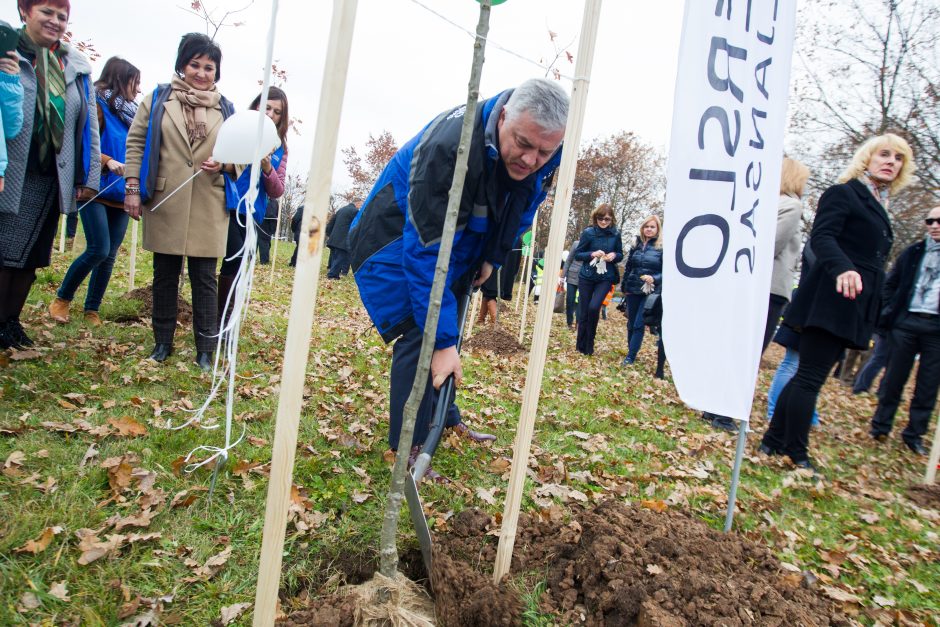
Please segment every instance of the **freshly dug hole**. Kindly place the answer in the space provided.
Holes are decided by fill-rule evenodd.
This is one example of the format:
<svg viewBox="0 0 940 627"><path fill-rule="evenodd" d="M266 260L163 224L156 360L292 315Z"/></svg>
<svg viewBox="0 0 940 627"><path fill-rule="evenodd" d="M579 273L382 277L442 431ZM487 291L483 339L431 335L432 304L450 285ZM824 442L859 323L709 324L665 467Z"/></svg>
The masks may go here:
<svg viewBox="0 0 940 627"><path fill-rule="evenodd" d="M124 300L135 300L140 301L142 305L139 311L136 315L120 315L114 318L114 322L129 322L141 320L142 318L151 317L153 308L152 289L152 285L147 285L125 293L120 297ZM191 324L193 312L191 304L182 298L179 298L177 319L178 323L185 325Z"/></svg>

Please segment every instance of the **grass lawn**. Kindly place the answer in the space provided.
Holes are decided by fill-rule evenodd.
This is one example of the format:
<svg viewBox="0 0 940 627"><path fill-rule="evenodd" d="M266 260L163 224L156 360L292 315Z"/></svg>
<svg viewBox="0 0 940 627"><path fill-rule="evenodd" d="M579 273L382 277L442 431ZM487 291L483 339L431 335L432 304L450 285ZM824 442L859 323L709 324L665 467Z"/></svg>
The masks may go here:
<svg viewBox="0 0 940 627"><path fill-rule="evenodd" d="M128 290L128 236L101 312L106 324L94 330L81 321L82 290L76 295L70 324L54 324L45 311L75 251L54 255L53 267L41 271L22 318L37 350L0 357L0 625L209 624L234 605L253 601L270 455L293 276L286 264L294 245L281 243L273 282L269 282L270 266L259 266L249 318L242 332L235 433L246 431L208 501L209 469L188 472L183 458L199 445L221 446L222 430L193 426L174 431L205 398L211 381L196 368L190 327L178 329L175 354L160 366L145 359L153 346L149 321L116 322L136 313L141 303L121 297ZM878 446L867 438L867 423L876 405L872 396L853 397L834 381L827 385L819 406L823 424L812 433L812 451L828 481L815 482L755 452L764 425L765 392L780 352L770 350L761 372L738 503L735 531L770 547L782 561L819 578L819 583L845 595L847 606L861 624L938 624L940 613L940 511L916 507L906 492L923 477L924 461L906 452L898 437ZM533 471L523 505L527 510L605 498L661 500L669 507L688 510L718 529L722 526L735 437L713 430L679 400L670 381L653 380L655 345L649 338L636 365L626 370L619 365L625 351L624 320L612 307L610 319L601 322L595 358L580 357L560 315L555 317L530 467ZM386 442L387 372L390 355L362 309L351 276L332 283L322 278L306 382L282 579L284 611L339 586L339 563L374 558L387 488ZM433 524L443 528L452 514L470 506L501 514L512 447L528 356L494 357L470 353L464 360L465 384L458 394L465 422L498 435L495 445L479 447L453 437L442 443L434 468L456 481L450 487L424 486L421 496L434 512ZM517 582L532 601L525 617L532 624L552 624L535 603L542 585L536 575ZM136 287L150 283L151 255L139 252ZM406 512L401 520L401 548L417 545ZM217 401L203 427L222 422L225 408ZM511 307L502 317L517 332L519 319ZM230 624L250 624L250 607Z"/></svg>

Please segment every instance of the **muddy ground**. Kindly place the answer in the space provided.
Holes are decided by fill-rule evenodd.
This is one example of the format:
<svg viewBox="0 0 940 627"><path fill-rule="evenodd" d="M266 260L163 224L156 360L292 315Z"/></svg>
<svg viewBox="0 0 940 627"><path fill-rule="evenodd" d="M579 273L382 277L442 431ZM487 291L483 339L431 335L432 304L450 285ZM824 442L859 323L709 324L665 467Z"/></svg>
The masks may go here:
<svg viewBox="0 0 940 627"><path fill-rule="evenodd" d="M800 575L783 569L768 549L733 534L723 534L680 511L654 511L637 504L609 501L588 509L574 508L569 515L521 516L510 577L523 580L529 589L542 580L547 588L538 601L538 612L553 616L559 624L608 626L675 627L698 625L824 626L850 624L840 611ZM498 538L487 534L496 527L488 514L468 509L451 519L449 532L435 536L434 596L439 624L453 626L516 625L522 622L523 602L514 584L492 585L489 572L494 562ZM317 600L317 616L330 617L330 625L351 624L353 605L346 599L330 597ZM284 625L313 625L311 607L292 615Z"/></svg>
<svg viewBox="0 0 940 627"><path fill-rule="evenodd" d="M513 334L498 325L491 325L484 328L480 328L474 332L472 336L466 341L466 346L474 352L483 351L490 351L499 355L512 355L526 350L517 340Z"/></svg>
<svg viewBox="0 0 940 627"><path fill-rule="evenodd" d="M907 494L908 498L919 506L924 508L935 509L940 509L940 484L935 484L931 485L914 485L909 488Z"/></svg>
<svg viewBox="0 0 940 627"><path fill-rule="evenodd" d="M149 318L152 314L152 285L147 285L125 293L120 297L124 300L136 300L141 302L142 304L136 315L123 315L115 318L115 322L120 322L137 321L143 318ZM178 311L177 322L186 325L191 324L193 311L191 304L184 299L180 298L178 302Z"/></svg>

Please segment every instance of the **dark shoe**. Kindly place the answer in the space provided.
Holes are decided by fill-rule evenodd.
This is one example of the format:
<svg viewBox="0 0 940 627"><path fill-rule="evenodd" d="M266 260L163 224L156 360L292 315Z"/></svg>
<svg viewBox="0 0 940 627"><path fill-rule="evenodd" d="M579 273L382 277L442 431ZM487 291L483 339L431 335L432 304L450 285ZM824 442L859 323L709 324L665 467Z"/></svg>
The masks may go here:
<svg viewBox="0 0 940 627"><path fill-rule="evenodd" d="M7 322L7 328L13 339L20 347L30 347L34 345L34 341L27 336L18 318L15 318Z"/></svg>
<svg viewBox="0 0 940 627"><path fill-rule="evenodd" d="M810 471L814 474L817 474L817 470L816 468L809 458L803 460L797 461L793 461L791 457L792 464L797 468Z"/></svg>
<svg viewBox="0 0 940 627"><path fill-rule="evenodd" d="M173 353L173 346L169 343L157 343L148 359L158 362L163 362Z"/></svg>
<svg viewBox="0 0 940 627"><path fill-rule="evenodd" d="M634 364L635 360L635 358L631 358L630 356L625 356L621 363L621 366L629 366Z"/></svg>
<svg viewBox="0 0 940 627"><path fill-rule="evenodd" d="M461 422L453 427L454 430L459 436L467 438L474 442L479 443L496 440L496 435L473 431L465 423Z"/></svg>
<svg viewBox="0 0 940 627"><path fill-rule="evenodd" d="M203 372L211 371L213 367L213 352L208 352L198 351L196 355L195 362Z"/></svg>
<svg viewBox="0 0 940 627"><path fill-rule="evenodd" d="M869 432L872 439L880 443L887 441L888 435L883 433Z"/></svg>
<svg viewBox="0 0 940 627"><path fill-rule="evenodd" d="M777 456L782 454L782 452L776 449L774 449L763 443L761 443L758 448L758 451L766 455L771 456Z"/></svg>
<svg viewBox="0 0 940 627"><path fill-rule="evenodd" d="M423 479L427 479L435 483L442 484L450 483L450 480L446 477L435 471L429 464L425 472ZM407 466L409 470L412 468L421 452L421 446L413 446L409 455Z"/></svg>
<svg viewBox="0 0 940 627"><path fill-rule="evenodd" d="M22 348L15 340L9 329L9 323L0 323L0 350L11 348Z"/></svg>
<svg viewBox="0 0 940 627"><path fill-rule="evenodd" d="M916 442L904 441L905 446L912 452L917 455L922 456L927 456L928 452L927 448L920 442Z"/></svg>
<svg viewBox="0 0 940 627"><path fill-rule="evenodd" d="M729 432L738 433L738 426L734 420L728 417L720 416L714 416L711 422L711 427Z"/></svg>

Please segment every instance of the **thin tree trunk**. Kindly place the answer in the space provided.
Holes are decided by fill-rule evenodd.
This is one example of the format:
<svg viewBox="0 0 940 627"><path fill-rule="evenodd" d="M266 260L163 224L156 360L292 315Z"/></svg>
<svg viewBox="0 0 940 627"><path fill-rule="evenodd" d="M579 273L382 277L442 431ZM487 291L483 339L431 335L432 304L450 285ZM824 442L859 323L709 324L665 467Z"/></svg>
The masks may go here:
<svg viewBox="0 0 940 627"><path fill-rule="evenodd" d="M404 407L403 420L381 535L380 574L392 579L396 578L398 566L397 537L399 515L404 494L404 485L417 411L422 401L427 383L449 263L467 166L469 146L472 136L485 48L485 40L488 30L491 0L481 0L467 100L452 184L449 193L447 210L430 297L422 344L412 389Z"/></svg>

